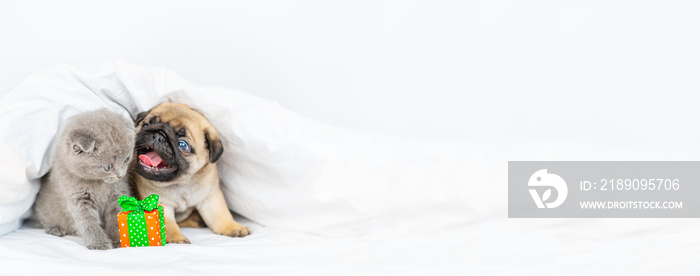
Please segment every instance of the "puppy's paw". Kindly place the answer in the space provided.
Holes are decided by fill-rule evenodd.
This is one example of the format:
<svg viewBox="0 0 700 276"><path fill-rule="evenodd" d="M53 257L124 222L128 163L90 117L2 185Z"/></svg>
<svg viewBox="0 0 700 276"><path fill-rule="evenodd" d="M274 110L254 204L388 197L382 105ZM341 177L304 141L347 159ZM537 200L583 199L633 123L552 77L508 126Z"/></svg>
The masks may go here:
<svg viewBox="0 0 700 276"><path fill-rule="evenodd" d="M96 243L88 244L87 247L88 249L93 250L104 250L111 249L113 248L111 243L109 242L104 242L102 243Z"/></svg>
<svg viewBox="0 0 700 276"><path fill-rule="evenodd" d="M50 227L46 227L45 229L46 233L60 237L62 237L66 235L67 233L57 226L52 226Z"/></svg>
<svg viewBox="0 0 700 276"><path fill-rule="evenodd" d="M184 244L190 244L190 242L188 238L182 234L180 233L176 233L171 235L170 234L166 235L166 239L167 243Z"/></svg>
<svg viewBox="0 0 700 276"><path fill-rule="evenodd" d="M232 226L225 230L221 233L216 233L232 237L244 237L250 234L251 232L249 228L239 223L235 222Z"/></svg>

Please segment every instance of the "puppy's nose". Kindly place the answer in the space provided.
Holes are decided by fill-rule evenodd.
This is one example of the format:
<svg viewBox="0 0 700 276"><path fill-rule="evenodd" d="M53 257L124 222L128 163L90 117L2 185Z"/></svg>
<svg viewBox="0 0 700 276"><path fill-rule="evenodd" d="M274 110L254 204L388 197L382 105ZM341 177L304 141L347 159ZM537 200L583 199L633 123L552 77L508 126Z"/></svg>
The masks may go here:
<svg viewBox="0 0 700 276"><path fill-rule="evenodd" d="M158 133L154 134L153 133L152 138L153 140L159 142L164 142L165 140L164 136L162 134Z"/></svg>

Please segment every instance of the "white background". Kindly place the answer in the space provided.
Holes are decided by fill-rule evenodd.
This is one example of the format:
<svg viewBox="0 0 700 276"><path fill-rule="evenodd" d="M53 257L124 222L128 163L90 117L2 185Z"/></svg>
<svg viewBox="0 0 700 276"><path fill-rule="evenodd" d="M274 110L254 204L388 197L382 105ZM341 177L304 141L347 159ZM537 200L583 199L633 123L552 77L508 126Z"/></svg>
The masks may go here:
<svg viewBox="0 0 700 276"><path fill-rule="evenodd" d="M476 138L511 143L515 137L526 146L541 143L551 145L564 141L645 151L645 145L697 141L696 119L700 49L698 5L691 1L429 1L157 1L9 1L0 5L0 92L5 92L34 70L66 62L99 62L117 59L140 64L164 66L203 84L234 89L276 101L297 113L339 126L424 139L458 142ZM565 156L571 159L698 159L697 151L679 149L631 156L597 154L573 151Z"/></svg>
<svg viewBox="0 0 700 276"><path fill-rule="evenodd" d="M292 263L303 269L327 268L318 273L328 274L352 267L346 263L367 258L375 261L364 271L387 271L387 266L436 275L438 268L455 269L456 274L582 274L697 274L698 219L538 220L505 219L508 160L700 160L699 94L700 90L700 5L693 1L193 1L6 1L0 3L0 94L6 92L33 71L62 63L101 62L118 59L137 64L164 66L202 84L235 89L274 101L296 113L334 125L405 137L445 142L445 149L468 160L469 170L461 170L460 163L445 168L460 173L445 194L464 198L465 206L497 206L504 210L491 221L457 225L453 230L427 231L431 234L398 239L393 235L367 241L318 239L261 227L250 238L221 240L205 231L188 232L202 247L167 249L161 264L147 268L166 269L174 264L169 260L182 258L178 250L197 256L172 268L183 274L203 264L214 275L231 266L246 272L276 269L288 273ZM15 267L72 272L76 266L93 268L96 262L114 263L112 269L142 269L122 266L121 257L85 254L82 247L42 233L40 229L24 229L4 236L0 255ZM369 188L357 198L382 201L382 197L372 197L371 181L356 181ZM36 254L50 254L43 259L59 261L43 267L34 267ZM479 154L460 154L462 145L480 149ZM78 262L62 262L63 252ZM359 159L358 164L373 168L374 163ZM413 151L399 156L411 159ZM376 227L362 233L376 233Z"/></svg>

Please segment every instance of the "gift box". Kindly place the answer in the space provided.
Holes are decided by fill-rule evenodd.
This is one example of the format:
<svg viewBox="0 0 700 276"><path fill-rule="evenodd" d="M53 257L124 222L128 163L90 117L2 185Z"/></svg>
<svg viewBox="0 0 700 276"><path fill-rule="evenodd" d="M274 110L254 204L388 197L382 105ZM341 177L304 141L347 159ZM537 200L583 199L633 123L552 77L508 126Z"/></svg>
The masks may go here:
<svg viewBox="0 0 700 276"><path fill-rule="evenodd" d="M118 215L119 232L121 247L154 246L161 246L166 244L166 234L163 207L157 204L160 196L153 194L140 201L136 200L134 197L122 196L118 199L118 203L123 209Z"/></svg>

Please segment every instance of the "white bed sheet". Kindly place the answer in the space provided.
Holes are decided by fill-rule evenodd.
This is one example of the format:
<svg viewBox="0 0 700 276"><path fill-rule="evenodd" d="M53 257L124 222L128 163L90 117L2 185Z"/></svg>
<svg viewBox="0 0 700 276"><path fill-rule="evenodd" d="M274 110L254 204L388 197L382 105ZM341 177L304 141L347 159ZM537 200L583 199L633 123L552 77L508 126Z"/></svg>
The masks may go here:
<svg viewBox="0 0 700 276"><path fill-rule="evenodd" d="M648 220L561 219L541 220L494 219L447 227L438 232L372 232L372 226L359 236L330 237L257 225L245 219L238 219L251 227L254 234L244 238L231 238L213 234L207 229L183 229L193 244L94 251L86 250L75 237L61 238L49 235L27 223L21 229L0 238L0 274L21 275L55 274L62 275L72 274L113 275L124 273L140 275L428 275L697 275L700 265L697 261L700 237L697 233L698 223L692 220L670 219L662 226ZM640 231L639 225L646 224L655 225Z"/></svg>

